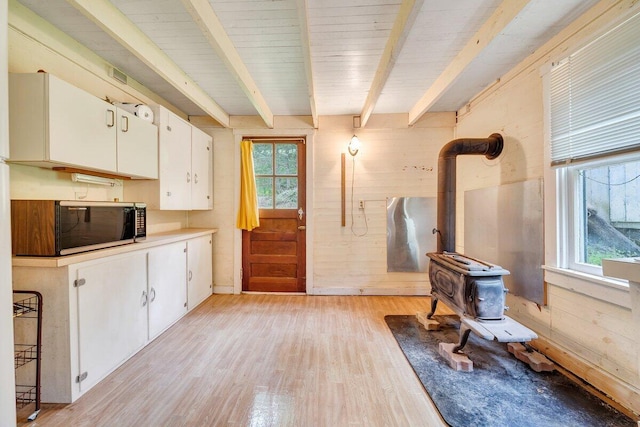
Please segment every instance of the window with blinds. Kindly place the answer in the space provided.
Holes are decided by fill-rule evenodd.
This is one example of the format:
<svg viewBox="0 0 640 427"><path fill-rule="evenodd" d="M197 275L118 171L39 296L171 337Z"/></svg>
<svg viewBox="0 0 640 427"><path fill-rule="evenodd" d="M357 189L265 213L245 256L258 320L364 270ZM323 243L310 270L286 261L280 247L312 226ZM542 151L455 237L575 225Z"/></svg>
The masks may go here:
<svg viewBox="0 0 640 427"><path fill-rule="evenodd" d="M640 149L640 15L636 15L553 66L551 73L550 109L551 117L551 163L555 166L627 152Z"/></svg>
<svg viewBox="0 0 640 427"><path fill-rule="evenodd" d="M558 266L595 275L602 275L602 260L607 258L640 257L640 14L629 19L553 66L549 74L549 106L551 153L551 166L556 166L556 181L558 192L557 206L559 238L557 250Z"/></svg>

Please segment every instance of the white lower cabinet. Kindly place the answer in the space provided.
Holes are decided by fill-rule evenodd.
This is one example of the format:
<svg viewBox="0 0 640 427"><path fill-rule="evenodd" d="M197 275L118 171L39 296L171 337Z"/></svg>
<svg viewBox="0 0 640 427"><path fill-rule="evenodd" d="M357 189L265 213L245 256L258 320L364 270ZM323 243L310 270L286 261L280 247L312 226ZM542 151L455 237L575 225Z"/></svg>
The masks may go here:
<svg viewBox="0 0 640 427"><path fill-rule="evenodd" d="M212 235L198 237L187 241L187 252L188 280L187 285L188 293L187 297L188 309L191 310L201 303L211 295L213 286L212 279Z"/></svg>
<svg viewBox="0 0 640 427"><path fill-rule="evenodd" d="M126 256L109 257L103 262L77 268L74 284L77 289L78 311L79 373L76 379L80 392L88 390L120 364L145 345L147 341L147 273L145 253L136 253Z"/></svg>
<svg viewBox="0 0 640 427"><path fill-rule="evenodd" d="M148 253L148 281L149 311L149 339L153 339L183 316L187 311L187 288L186 283L187 271L187 255L186 242L183 241L151 249Z"/></svg>
<svg viewBox="0 0 640 427"><path fill-rule="evenodd" d="M143 249L72 263L51 268L46 261L40 267L35 262L13 267L13 289L37 290L43 294L43 308L42 401L46 403L70 403L74 401L186 314L191 309L211 295L212 271L211 246L212 234L200 234L168 243L156 243ZM65 259L82 259L83 254L77 254ZM113 253L114 249L104 250Z"/></svg>

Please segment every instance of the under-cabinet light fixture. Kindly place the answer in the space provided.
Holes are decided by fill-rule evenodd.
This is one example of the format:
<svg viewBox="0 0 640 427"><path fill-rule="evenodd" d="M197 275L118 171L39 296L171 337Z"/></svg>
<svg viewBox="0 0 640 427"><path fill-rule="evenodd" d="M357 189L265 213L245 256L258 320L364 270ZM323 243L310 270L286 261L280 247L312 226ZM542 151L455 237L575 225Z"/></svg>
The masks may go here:
<svg viewBox="0 0 640 427"><path fill-rule="evenodd" d="M112 178L107 178L96 176L79 173L71 173L71 180L75 182L85 183L98 185L109 186L113 187L119 184L117 180Z"/></svg>
<svg viewBox="0 0 640 427"><path fill-rule="evenodd" d="M361 145L360 141L356 135L354 134L350 141L348 145L348 151L350 155L355 156L358 152Z"/></svg>

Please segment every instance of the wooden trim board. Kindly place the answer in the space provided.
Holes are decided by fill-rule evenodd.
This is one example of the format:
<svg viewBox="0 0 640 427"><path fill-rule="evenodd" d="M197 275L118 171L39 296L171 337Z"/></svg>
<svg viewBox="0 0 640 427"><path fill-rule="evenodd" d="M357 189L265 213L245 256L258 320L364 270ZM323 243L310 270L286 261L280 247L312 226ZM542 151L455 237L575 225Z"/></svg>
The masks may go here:
<svg viewBox="0 0 640 427"><path fill-rule="evenodd" d="M639 419L640 409L640 390L605 372L600 368L570 353L544 338L538 338L537 340L531 341L529 345L556 363L556 368L570 378L581 380L577 382L586 389L617 409L635 419Z"/></svg>

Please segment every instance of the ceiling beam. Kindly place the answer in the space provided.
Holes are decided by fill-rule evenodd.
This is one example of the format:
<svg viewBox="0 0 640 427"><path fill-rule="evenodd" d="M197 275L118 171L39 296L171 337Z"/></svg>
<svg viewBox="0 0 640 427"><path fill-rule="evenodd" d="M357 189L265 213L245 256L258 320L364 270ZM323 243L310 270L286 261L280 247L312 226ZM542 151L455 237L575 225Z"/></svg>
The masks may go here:
<svg viewBox="0 0 640 427"><path fill-rule="evenodd" d="M412 107L409 113L409 125L415 124L420 118L425 113L434 105L455 82L475 58L511 23L529 2L529 0L504 0L491 16L468 42L429 88L419 101Z"/></svg>
<svg viewBox="0 0 640 427"><path fill-rule="evenodd" d="M398 13L377 68L374 78L360 115L361 119L360 127L364 127L373 111L385 84L401 51L405 41L422 6L424 0L403 0Z"/></svg>
<svg viewBox="0 0 640 427"><path fill-rule="evenodd" d="M174 62L137 27L123 14L107 0L66 0L70 4L98 26L129 51L153 70L165 80L217 121L225 127L229 127L229 115Z"/></svg>
<svg viewBox="0 0 640 427"><path fill-rule="evenodd" d="M241 87L247 97L269 128L274 128L274 123L273 114L267 103L250 74L247 68L226 32L208 0L182 0L183 4L203 33L222 61Z"/></svg>
<svg viewBox="0 0 640 427"><path fill-rule="evenodd" d="M308 25L307 4L307 0L296 0L296 5L298 13L301 41L301 46L307 83L309 100L313 124L314 128L318 129L318 118L313 79L313 75L310 50L310 46Z"/></svg>

